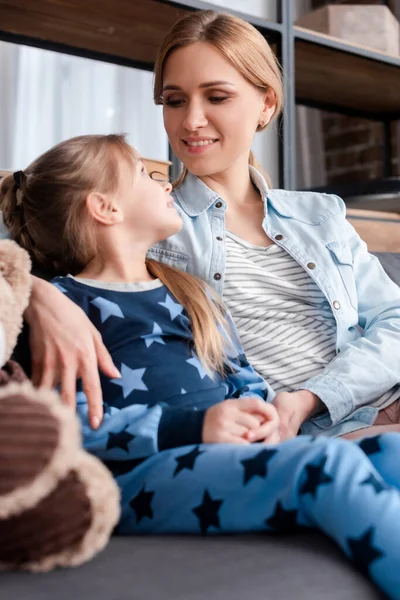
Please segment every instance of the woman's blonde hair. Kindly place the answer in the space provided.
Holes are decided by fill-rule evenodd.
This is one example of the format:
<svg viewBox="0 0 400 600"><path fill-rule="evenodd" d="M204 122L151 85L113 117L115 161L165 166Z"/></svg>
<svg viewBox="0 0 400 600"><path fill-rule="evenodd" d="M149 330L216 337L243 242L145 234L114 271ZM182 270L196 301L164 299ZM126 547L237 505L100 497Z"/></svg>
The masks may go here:
<svg viewBox="0 0 400 600"><path fill-rule="evenodd" d="M163 73L165 64L168 58L173 51L190 45L197 42L206 42L212 44L237 70L247 81L263 92L270 90L274 93L276 101L275 109L271 121L278 116L282 109L283 101L283 88L281 70L276 57L268 43L259 31L246 21L228 14L207 10L194 12L182 18L170 29L159 48L154 71L154 100L156 104L163 104ZM248 163L262 171L251 150ZM177 187L182 182L187 172L186 166L173 186ZM268 124L262 126L258 126L257 131L263 130Z"/></svg>
<svg viewBox="0 0 400 600"><path fill-rule="evenodd" d="M97 250L94 224L86 208L86 198L89 193L95 191L106 194L116 194L119 185L121 157L134 165L137 159L133 149L126 141L124 135L84 135L64 141L43 154L24 170L4 178L0 183L0 206L3 213L3 220L14 240L29 252L34 263L51 276L79 273L95 257ZM216 371L223 372L225 355L230 333L226 331L223 308L217 296L199 279L154 261L147 261L149 271L161 280L186 310L191 321L197 354L210 375Z"/></svg>

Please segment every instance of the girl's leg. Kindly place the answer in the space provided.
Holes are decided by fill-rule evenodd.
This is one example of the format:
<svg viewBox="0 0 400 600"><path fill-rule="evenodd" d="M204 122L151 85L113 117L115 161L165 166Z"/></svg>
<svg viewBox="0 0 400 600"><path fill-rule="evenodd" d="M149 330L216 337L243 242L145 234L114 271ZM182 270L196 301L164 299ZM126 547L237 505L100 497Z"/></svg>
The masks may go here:
<svg viewBox="0 0 400 600"><path fill-rule="evenodd" d="M393 486L400 490L400 435L397 433L387 433L377 436L364 438L355 442L363 451L369 459L375 468L384 480L386 484Z"/></svg>
<svg viewBox="0 0 400 600"><path fill-rule="evenodd" d="M208 533L291 530L298 526L317 527L335 540L352 562L380 586L391 598L400 599L400 494L398 490L385 484L362 449L358 445L338 439L299 437L274 447L258 444L248 445L205 445L186 447L163 452L145 461L132 471L118 477L122 492L122 517L119 527L119 533L149 532L154 533Z"/></svg>

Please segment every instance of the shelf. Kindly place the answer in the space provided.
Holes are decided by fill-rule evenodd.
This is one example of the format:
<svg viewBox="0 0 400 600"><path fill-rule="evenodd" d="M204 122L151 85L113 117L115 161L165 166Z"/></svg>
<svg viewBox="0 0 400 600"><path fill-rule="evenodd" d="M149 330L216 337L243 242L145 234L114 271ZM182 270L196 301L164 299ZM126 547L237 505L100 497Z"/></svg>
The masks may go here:
<svg viewBox="0 0 400 600"><path fill-rule="evenodd" d="M69 0L65 2L53 0L0 0L0 38L21 43L117 63L143 66L151 69L160 43L168 29L188 11L152 0Z"/></svg>
<svg viewBox="0 0 400 600"><path fill-rule="evenodd" d="M66 2L54 0L0 0L0 39L27 45L31 45L105 61L151 69L159 46L169 28L181 17L199 8L221 8L211 4L192 0L185 2L162 0L83 0L70 0ZM281 28L280 24L230 11L232 13L246 18L263 31L268 37L273 38L280 34Z"/></svg>
<svg viewBox="0 0 400 600"><path fill-rule="evenodd" d="M331 36L317 33L295 26L294 30L295 40L295 66L296 100L301 104L356 114L360 116L384 118L400 118L400 58L377 52L372 49L344 42Z"/></svg>
<svg viewBox="0 0 400 600"><path fill-rule="evenodd" d="M260 30L269 37L267 33L274 34L281 34L283 29L282 24L277 22L268 20L251 14L235 10L227 7L200 0L155 0L161 3L170 5L174 5L180 8L185 8L187 12L197 10L214 10L217 12L225 12L231 14L247 21ZM245 2L242 3L245 7Z"/></svg>

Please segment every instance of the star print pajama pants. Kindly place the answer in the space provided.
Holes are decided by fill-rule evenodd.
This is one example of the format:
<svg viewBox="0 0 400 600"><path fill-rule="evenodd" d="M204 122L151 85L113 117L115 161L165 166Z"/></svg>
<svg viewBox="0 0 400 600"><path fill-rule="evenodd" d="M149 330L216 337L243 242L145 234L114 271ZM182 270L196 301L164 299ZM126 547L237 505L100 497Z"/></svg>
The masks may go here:
<svg viewBox="0 0 400 600"><path fill-rule="evenodd" d="M390 598L400 599L400 434L389 433L355 443L340 439L313 438L301 436L276 446L258 445L203 445L182 447L162 452L146 460L132 470L117 477L122 493L122 516L117 532L121 534L142 533L188 533L213 534L233 532L290 531L300 526L318 528L334 540L356 567L370 577Z"/></svg>

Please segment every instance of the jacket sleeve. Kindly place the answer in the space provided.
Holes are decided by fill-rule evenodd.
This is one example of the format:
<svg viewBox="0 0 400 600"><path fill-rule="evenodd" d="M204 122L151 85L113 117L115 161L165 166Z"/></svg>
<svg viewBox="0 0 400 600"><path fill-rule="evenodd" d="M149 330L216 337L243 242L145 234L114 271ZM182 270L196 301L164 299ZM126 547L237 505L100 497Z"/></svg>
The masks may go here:
<svg viewBox="0 0 400 600"><path fill-rule="evenodd" d="M77 412L80 419L84 447L104 461L138 460L149 457L165 449L188 445L201 443L203 423L205 411L176 407L171 407L163 403L148 405L132 405L119 409L106 403L103 404L104 416L100 427L96 430L92 429L89 423L87 398L84 392L77 392Z"/></svg>
<svg viewBox="0 0 400 600"><path fill-rule="evenodd" d="M362 336L340 348L340 352L325 368L322 373L309 379L301 387L315 393L325 404L329 412L330 421L327 426L337 423L360 407L369 404L400 382L400 288L388 277L378 259L369 253L366 246L349 222L343 219L343 232L348 240L353 255L353 270L358 300L358 325L364 331ZM344 213L344 203L339 199Z"/></svg>
<svg viewBox="0 0 400 600"><path fill-rule="evenodd" d="M248 361L244 353L237 330L229 313L226 313L227 325L227 330L231 333L230 340L230 350L228 354L225 366L225 382L227 389L225 399L258 396L270 403L276 394L271 387L255 370Z"/></svg>

